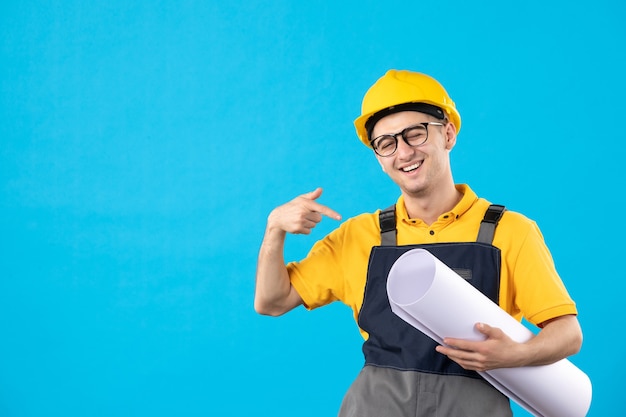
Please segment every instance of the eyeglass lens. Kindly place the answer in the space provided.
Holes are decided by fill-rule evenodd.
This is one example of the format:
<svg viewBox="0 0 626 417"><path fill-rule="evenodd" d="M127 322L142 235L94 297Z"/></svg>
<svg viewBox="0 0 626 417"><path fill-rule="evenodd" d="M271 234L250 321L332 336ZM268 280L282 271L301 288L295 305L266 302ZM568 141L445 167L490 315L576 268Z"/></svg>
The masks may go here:
<svg viewBox="0 0 626 417"><path fill-rule="evenodd" d="M427 127L423 125L415 125L417 126L412 126L395 135L383 135L375 139L372 144L375 151L381 156L388 156L392 154L396 151L397 147L398 136L401 136L406 143L411 146L414 147L418 146L426 142L428 135Z"/></svg>

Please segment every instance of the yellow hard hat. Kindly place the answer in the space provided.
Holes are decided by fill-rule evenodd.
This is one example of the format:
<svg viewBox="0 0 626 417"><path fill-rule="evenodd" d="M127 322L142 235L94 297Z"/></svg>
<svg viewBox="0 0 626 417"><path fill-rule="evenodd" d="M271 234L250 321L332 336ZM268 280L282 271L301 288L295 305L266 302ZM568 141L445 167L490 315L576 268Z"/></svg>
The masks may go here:
<svg viewBox="0 0 626 417"><path fill-rule="evenodd" d="M461 117L453 102L441 84L433 78L425 74L403 70L390 70L382 77L368 90L363 99L361 115L354 122L358 137L366 146L371 147L366 126L367 121L373 116L384 110L391 110L387 114L392 113L394 109L398 111L411 109L415 110L419 108L408 104L421 103L432 106L438 107L446 113L450 121L455 125L457 132L461 129ZM427 110L422 112L436 115ZM407 107L398 105L410 105Z"/></svg>

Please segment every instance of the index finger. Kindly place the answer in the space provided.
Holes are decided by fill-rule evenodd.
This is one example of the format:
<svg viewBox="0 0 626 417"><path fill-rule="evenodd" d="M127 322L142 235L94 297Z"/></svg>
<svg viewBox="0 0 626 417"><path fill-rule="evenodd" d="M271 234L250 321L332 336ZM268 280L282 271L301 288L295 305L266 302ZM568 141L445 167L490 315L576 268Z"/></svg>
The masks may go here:
<svg viewBox="0 0 626 417"><path fill-rule="evenodd" d="M482 343L482 341L474 341L465 339L449 338L443 338L443 343L448 347L456 350L471 351L475 351L478 344Z"/></svg>
<svg viewBox="0 0 626 417"><path fill-rule="evenodd" d="M311 201L309 208L313 211L317 212L327 217L337 220L341 220L341 215L335 211L326 206L321 204L314 201Z"/></svg>

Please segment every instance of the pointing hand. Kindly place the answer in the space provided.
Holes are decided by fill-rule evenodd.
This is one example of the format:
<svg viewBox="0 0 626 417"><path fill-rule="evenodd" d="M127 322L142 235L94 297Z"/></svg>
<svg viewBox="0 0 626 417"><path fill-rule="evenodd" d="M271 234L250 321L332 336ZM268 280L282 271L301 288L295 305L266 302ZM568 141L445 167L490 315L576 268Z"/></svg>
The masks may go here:
<svg viewBox="0 0 626 417"><path fill-rule="evenodd" d="M316 201L322 194L322 188L318 188L313 191L299 196L287 203L274 209L268 218L268 228L277 228L285 232L296 234L310 234L312 229L322 220L322 215L337 220L341 220L341 216L336 212L328 207L321 204Z"/></svg>

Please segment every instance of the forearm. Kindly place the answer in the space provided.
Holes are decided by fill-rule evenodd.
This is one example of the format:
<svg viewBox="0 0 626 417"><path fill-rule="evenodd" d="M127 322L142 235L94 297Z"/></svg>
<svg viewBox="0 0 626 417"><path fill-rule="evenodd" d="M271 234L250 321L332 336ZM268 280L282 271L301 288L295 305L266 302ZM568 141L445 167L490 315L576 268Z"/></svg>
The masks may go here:
<svg viewBox="0 0 626 417"><path fill-rule="evenodd" d="M576 316L571 315L556 318L543 324L543 328L535 337L525 344L526 353L524 356L525 361L524 366L529 366L544 365L552 363L572 355L578 353L582 344L582 332Z"/></svg>
<svg viewBox="0 0 626 417"><path fill-rule="evenodd" d="M482 341L474 341L450 338L444 338L444 345L436 347L437 351L447 356L466 369L481 371L500 368L547 365L572 355L578 352L582 343L582 334L576 316L570 315L556 318L543 324L542 330L530 340L524 343L519 343L511 339L500 329L481 323L476 324L476 329L487 337Z"/></svg>
<svg viewBox="0 0 626 417"><path fill-rule="evenodd" d="M256 277L255 304L255 309L259 314L276 316L284 313L294 308L303 302L291 285L287 270L285 264L283 252L286 232L268 225L259 253Z"/></svg>
<svg viewBox="0 0 626 417"><path fill-rule="evenodd" d="M255 309L260 314L276 316L287 312L303 303L300 296L291 284L285 263L283 253L286 233L299 234L310 234L312 229L322 220L322 215L338 220L342 219L340 215L331 209L316 202L322 192L322 188L317 188L314 192L306 193L275 209L269 215L264 238L260 249L257 267L255 299Z"/></svg>

